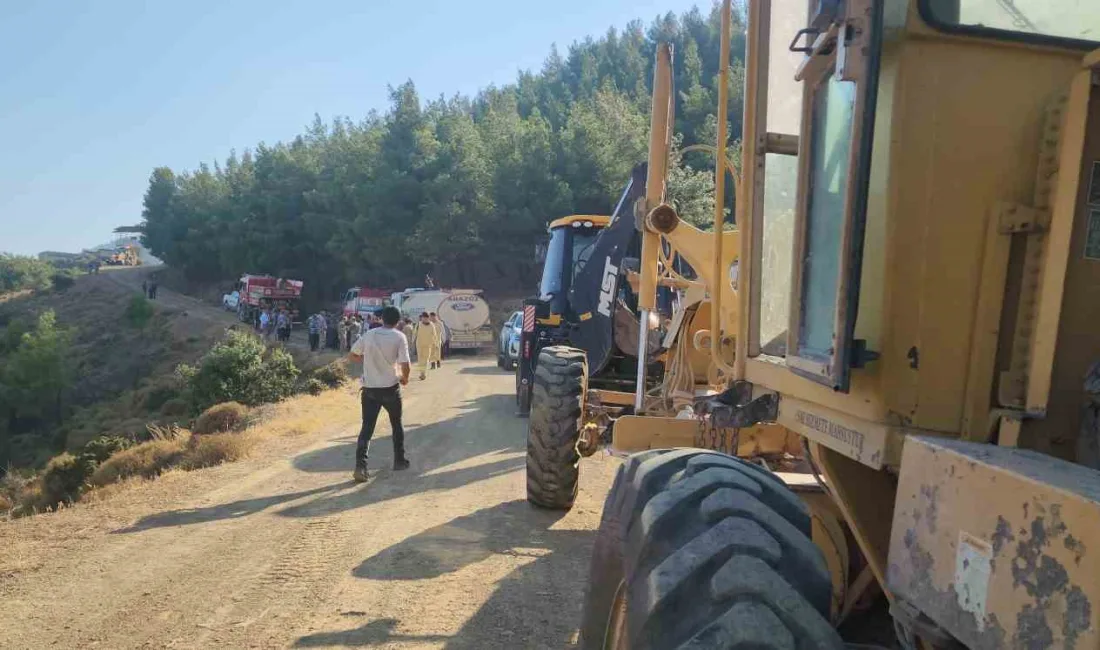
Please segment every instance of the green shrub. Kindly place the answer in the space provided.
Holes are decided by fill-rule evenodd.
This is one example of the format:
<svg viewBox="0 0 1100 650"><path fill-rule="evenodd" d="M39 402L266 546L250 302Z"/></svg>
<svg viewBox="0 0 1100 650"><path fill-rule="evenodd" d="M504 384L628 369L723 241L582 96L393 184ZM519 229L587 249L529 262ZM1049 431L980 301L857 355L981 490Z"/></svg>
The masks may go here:
<svg viewBox="0 0 1100 650"><path fill-rule="evenodd" d="M349 377L346 364L342 361L335 361L317 369L312 373L312 377L319 381L329 388L335 388L343 384Z"/></svg>
<svg viewBox="0 0 1100 650"><path fill-rule="evenodd" d="M33 257L13 255L5 253L0 253L0 293L4 293L26 289L43 290L50 288L50 279L56 269L50 264Z"/></svg>
<svg viewBox="0 0 1100 650"><path fill-rule="evenodd" d="M129 323L134 327L141 328L145 327L154 314L154 309L150 301L143 295L133 295L126 308L125 315Z"/></svg>
<svg viewBox="0 0 1100 650"><path fill-rule="evenodd" d="M162 408L164 404L180 396L180 388L177 382L170 378L166 381L162 380L154 383L143 390L142 395L142 405L146 410L155 411Z"/></svg>
<svg viewBox="0 0 1100 650"><path fill-rule="evenodd" d="M248 417L248 408L237 402L226 402L209 407L198 417L192 429L194 433L204 435L242 430L246 426Z"/></svg>
<svg viewBox="0 0 1100 650"><path fill-rule="evenodd" d="M51 278L51 282L55 291L63 291L72 287L75 283L75 279L71 274L63 273L55 273Z"/></svg>
<svg viewBox="0 0 1100 650"><path fill-rule="evenodd" d="M190 405L187 400L180 398L172 398L162 404L159 411L161 415L168 418L179 417L183 417L189 414L190 410Z"/></svg>
<svg viewBox="0 0 1100 650"><path fill-rule="evenodd" d="M73 380L73 361L70 357L72 333L58 326L53 310L44 310L33 323L19 322L0 334L0 351L3 355L3 361L0 365L0 409L12 431L29 430L57 420L59 403Z"/></svg>
<svg viewBox="0 0 1100 650"><path fill-rule="evenodd" d="M303 391L311 395L320 395L326 388L325 383L315 377L310 377L303 383Z"/></svg>
<svg viewBox="0 0 1100 650"><path fill-rule="evenodd" d="M88 473L95 470L93 469L111 456L132 446L133 442L128 438L121 436L100 436L90 441L83 446L78 454L78 458L84 462L92 465Z"/></svg>
<svg viewBox="0 0 1100 650"><path fill-rule="evenodd" d="M43 507L53 507L59 503L76 501L83 489L90 474L90 468L88 464L70 453L63 453L51 459L47 464L40 478Z"/></svg>
<svg viewBox="0 0 1100 650"><path fill-rule="evenodd" d="M300 372L287 352L278 348L268 349L258 337L246 332L232 331L201 358L196 366L183 364L177 368L177 375L186 387L190 402L197 411L218 403L234 401L250 406L282 400L293 393Z"/></svg>

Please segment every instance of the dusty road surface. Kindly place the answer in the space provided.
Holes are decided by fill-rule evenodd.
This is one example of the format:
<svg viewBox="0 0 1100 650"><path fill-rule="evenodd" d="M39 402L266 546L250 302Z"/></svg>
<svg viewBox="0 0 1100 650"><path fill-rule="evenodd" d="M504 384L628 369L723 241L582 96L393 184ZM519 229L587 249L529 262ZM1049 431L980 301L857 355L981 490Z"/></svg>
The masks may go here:
<svg viewBox="0 0 1100 650"><path fill-rule="evenodd" d="M358 404L352 388L328 396L331 414L309 432L275 438L249 460L195 472L176 472L93 503L0 525L0 648L316 648L339 647L513 649L569 647L574 641L593 533L617 460L601 454L582 462L582 487L576 508L567 514L535 510L524 501L524 455L526 422L513 416L512 376L496 369L491 359L457 359L449 361L425 382L414 381L406 393L407 446L413 469L393 473L389 429L383 416L371 453L372 481L358 486L350 480Z"/></svg>

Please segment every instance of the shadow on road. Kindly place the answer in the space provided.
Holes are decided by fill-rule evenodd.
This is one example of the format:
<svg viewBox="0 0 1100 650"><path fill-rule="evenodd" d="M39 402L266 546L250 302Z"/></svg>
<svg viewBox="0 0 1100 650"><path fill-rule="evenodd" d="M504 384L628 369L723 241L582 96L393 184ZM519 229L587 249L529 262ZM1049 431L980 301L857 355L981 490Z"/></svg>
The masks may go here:
<svg viewBox="0 0 1100 650"><path fill-rule="evenodd" d="M203 508L171 510L147 516L115 533L130 533L156 528L188 525L243 517L308 497L315 497L274 511L279 516L298 518L326 516L417 493L448 490L516 471L524 466L524 459L517 456L526 446L523 422L510 417L511 396L497 394L476 398L461 405L462 413L445 421L406 429L406 448L413 468L403 473L392 472L392 445L387 435L372 442L370 463L373 480L362 486L348 480L300 492L272 495ZM351 474L357 438L349 436L338 439L333 445L300 454L292 460L293 467L304 472ZM499 432L502 419L510 428L503 439ZM446 469L477 458L478 464ZM490 434L487 430L490 426L499 430ZM379 422L380 429L385 419L384 413Z"/></svg>
<svg viewBox="0 0 1100 650"><path fill-rule="evenodd" d="M293 647L303 648L316 647L361 647L396 641L401 642L440 642L449 639L447 635L410 635L395 633L394 630L398 623L397 619L388 618L371 621L359 628L347 631L318 633L307 635L297 640Z"/></svg>
<svg viewBox="0 0 1100 650"><path fill-rule="evenodd" d="M537 509L520 499L477 511L428 530L369 557L351 572L354 576L365 579L409 581L431 579L469 567L498 554L530 559L497 583L496 590L455 635L444 637L399 633L400 622L390 618L377 620L355 629L311 634L299 638L294 647L313 647L327 644L366 647L405 641L445 641L444 648L478 650L522 648L563 648L569 644L580 614L579 585L585 584L587 562L577 560L590 555L592 534L587 531L550 529L565 513Z"/></svg>
<svg viewBox="0 0 1100 650"><path fill-rule="evenodd" d="M112 531L113 534L133 533L155 528L182 526L205 523L214 521L234 519L258 513L275 506L302 498L349 489L357 485L350 480L338 484L325 486L308 490L265 497L241 500L209 507L173 510L146 516L130 526Z"/></svg>
<svg viewBox="0 0 1100 650"><path fill-rule="evenodd" d="M436 578L482 561L493 555L502 554L542 557L550 548L552 535L556 544L567 531L549 532L550 527L563 516L565 512L537 509L522 500L515 500L480 510L427 530L397 545L392 546L369 558L352 571L353 576L377 580L418 580ZM529 553L514 551L518 547L536 550Z"/></svg>

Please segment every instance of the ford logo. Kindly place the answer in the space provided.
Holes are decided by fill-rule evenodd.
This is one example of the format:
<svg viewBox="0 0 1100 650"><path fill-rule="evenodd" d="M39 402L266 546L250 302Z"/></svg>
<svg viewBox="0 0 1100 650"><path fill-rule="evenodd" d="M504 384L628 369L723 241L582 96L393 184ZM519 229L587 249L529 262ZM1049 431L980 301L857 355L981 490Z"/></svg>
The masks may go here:
<svg viewBox="0 0 1100 650"><path fill-rule="evenodd" d="M457 302L452 304L452 309L455 311L466 311L471 310L475 307L473 303L465 302Z"/></svg>

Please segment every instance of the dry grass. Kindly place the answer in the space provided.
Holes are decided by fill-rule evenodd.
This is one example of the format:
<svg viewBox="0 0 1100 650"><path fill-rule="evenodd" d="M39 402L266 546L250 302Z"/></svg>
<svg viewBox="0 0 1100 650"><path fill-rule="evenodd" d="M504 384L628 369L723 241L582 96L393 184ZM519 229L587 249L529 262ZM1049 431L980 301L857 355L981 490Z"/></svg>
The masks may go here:
<svg viewBox="0 0 1100 650"><path fill-rule="evenodd" d="M134 477L152 478L178 463L183 457L191 436L186 433L173 437L153 440L139 444L113 455L97 467L89 480L90 486L97 487L115 483L123 479Z"/></svg>
<svg viewBox="0 0 1100 650"><path fill-rule="evenodd" d="M230 433L223 433L199 436L194 436L191 440L177 466L181 469L188 471L218 465L223 463L236 461L245 458L258 441L257 437L250 433Z"/></svg>
<svg viewBox="0 0 1100 650"><path fill-rule="evenodd" d="M237 461L246 457L265 439L289 438L316 434L354 426L360 418L355 386L346 384L339 389L326 391L319 395L297 395L277 404L270 404L249 410L246 428L240 432L227 432L199 435L175 425L163 426L152 424L146 426L146 436L152 439L111 455L96 467L79 498L82 503L100 503L133 491L166 474L180 473ZM59 507L57 500L51 503L41 475L35 477L10 474L0 481L0 518L45 512Z"/></svg>
<svg viewBox="0 0 1100 650"><path fill-rule="evenodd" d="M196 434L205 435L242 430L248 425L249 408L239 403L231 401L212 406L205 410L196 420L192 430Z"/></svg>

